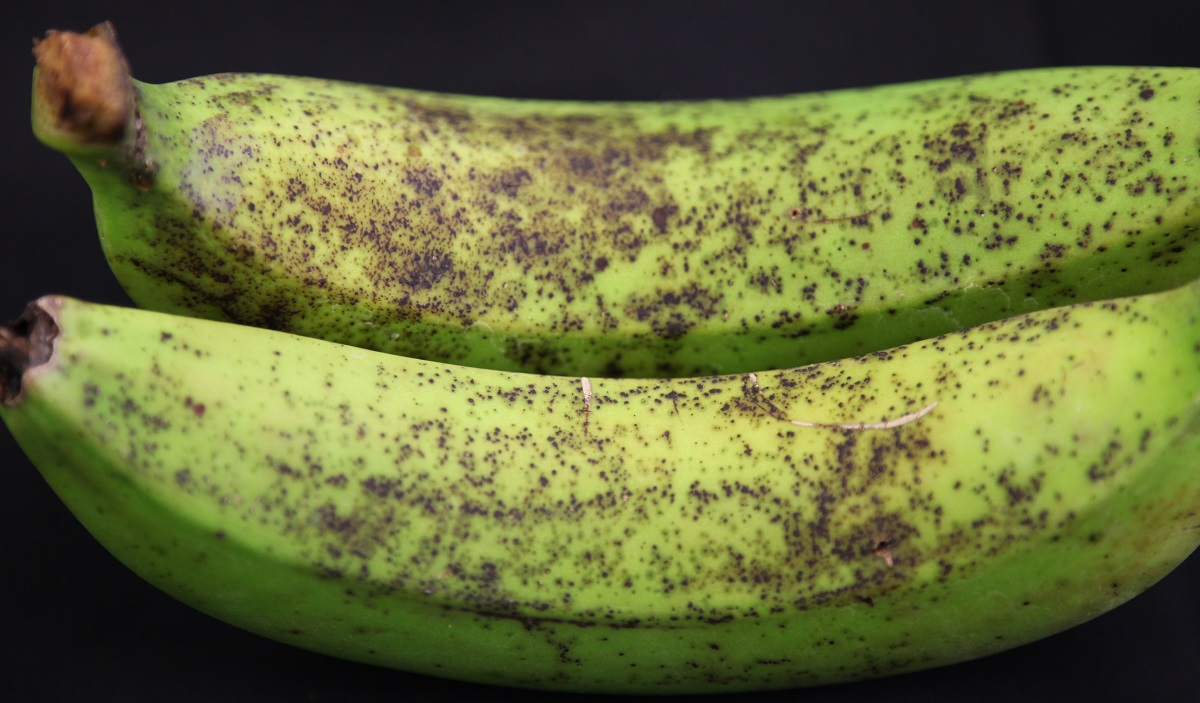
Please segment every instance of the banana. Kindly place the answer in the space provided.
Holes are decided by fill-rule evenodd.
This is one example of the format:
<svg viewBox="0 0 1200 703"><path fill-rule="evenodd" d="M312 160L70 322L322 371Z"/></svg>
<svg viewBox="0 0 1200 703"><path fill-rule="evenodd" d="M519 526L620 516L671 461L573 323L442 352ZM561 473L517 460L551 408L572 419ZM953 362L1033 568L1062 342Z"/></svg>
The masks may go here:
<svg viewBox="0 0 1200 703"><path fill-rule="evenodd" d="M281 332L57 297L42 298L0 333L0 416L55 492L101 544L147 581L205 613L265 636L330 655L444 677L521 687L594 692L673 693L769 689L854 680L948 664L1020 645L1091 619L1146 589L1188 556L1200 541L1200 487L1194 479L1200 444L1200 287L1199 283L1160 293L1029 313L874 354L783 370L683 379L621 379L530 375L415 360Z"/></svg>
<svg viewBox="0 0 1200 703"><path fill-rule="evenodd" d="M1027 311L1167 289L1200 277L1200 68L1092 67L1017 71L823 93L739 100L644 103L559 102L453 95L286 76L225 73L157 86L134 80L109 24L86 33L52 32L37 46L32 124L39 139L70 157L93 190L98 227L110 266L131 297L141 307L283 330L408 356L489 368L584 376L679 376L755 372L868 353Z"/></svg>

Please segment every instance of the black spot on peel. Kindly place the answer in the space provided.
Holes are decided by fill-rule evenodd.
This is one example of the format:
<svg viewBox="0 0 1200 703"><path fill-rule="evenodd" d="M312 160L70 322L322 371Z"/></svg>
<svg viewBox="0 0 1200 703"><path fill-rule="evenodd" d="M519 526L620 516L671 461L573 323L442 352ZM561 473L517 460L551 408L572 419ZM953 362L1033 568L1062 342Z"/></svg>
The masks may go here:
<svg viewBox="0 0 1200 703"><path fill-rule="evenodd" d="M434 197L442 189L443 180L435 176L429 168L411 168L406 170L405 174L404 181L416 191L418 195L428 198Z"/></svg>
<svg viewBox="0 0 1200 703"><path fill-rule="evenodd" d="M434 287L445 277L453 272L454 268L453 263L449 255L443 252L428 251L409 260L406 266L397 273L396 280L405 286L412 289L430 289Z"/></svg>
<svg viewBox="0 0 1200 703"><path fill-rule="evenodd" d="M697 316L701 319L711 318L719 313L718 306L723 296L693 283L680 290L658 290L652 295L640 295L632 297L630 305L625 312L640 321L648 321L657 334L666 339L676 339L685 335L694 323L691 318Z"/></svg>
<svg viewBox="0 0 1200 703"><path fill-rule="evenodd" d="M185 406L189 408L196 417L203 417L207 409L204 403L196 402L190 397L186 397L184 401Z"/></svg>
<svg viewBox="0 0 1200 703"><path fill-rule="evenodd" d="M502 193L510 198L518 197L521 187L533 180L529 171L524 168L514 168L500 171L496 174L490 189L494 193Z"/></svg>
<svg viewBox="0 0 1200 703"><path fill-rule="evenodd" d="M665 205L655 208L651 214L653 224L660 234L666 233L669 220L672 216L676 215L678 211L678 207L674 205Z"/></svg>

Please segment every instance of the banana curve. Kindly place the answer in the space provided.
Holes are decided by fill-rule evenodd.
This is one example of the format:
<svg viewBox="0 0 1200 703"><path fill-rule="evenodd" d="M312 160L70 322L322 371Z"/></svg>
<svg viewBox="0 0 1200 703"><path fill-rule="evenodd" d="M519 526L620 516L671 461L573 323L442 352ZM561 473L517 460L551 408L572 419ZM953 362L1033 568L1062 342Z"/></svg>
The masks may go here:
<svg viewBox="0 0 1200 703"><path fill-rule="evenodd" d="M34 132L72 158L95 192L98 227L111 267L132 298L143 307L295 332L409 356L482 367L569 375L680 376L762 371L868 353L1030 310L1167 289L1199 277L1200 191L1194 182L1200 137L1200 68L1088 67L1013 72L808 95L657 104L551 102L451 95L283 76L228 73L157 85L136 82L122 62L113 91L132 102L120 139L86 140L57 122L36 78Z"/></svg>
<svg viewBox="0 0 1200 703"><path fill-rule="evenodd" d="M1014 646L1093 617L1147 587L1195 548L1200 497L1189 479L1196 452L1200 288L1193 286L1158 295L1062 308L1003 321L864 357L782 371L697 379L660 380L541 377L424 363L277 333L55 299L42 302L59 327L58 355L24 375L20 401L6 384L3 419L61 497L106 547L151 582L202 610L267 636L348 658L477 681L566 690L670 692L775 688L875 676L945 663Z"/></svg>

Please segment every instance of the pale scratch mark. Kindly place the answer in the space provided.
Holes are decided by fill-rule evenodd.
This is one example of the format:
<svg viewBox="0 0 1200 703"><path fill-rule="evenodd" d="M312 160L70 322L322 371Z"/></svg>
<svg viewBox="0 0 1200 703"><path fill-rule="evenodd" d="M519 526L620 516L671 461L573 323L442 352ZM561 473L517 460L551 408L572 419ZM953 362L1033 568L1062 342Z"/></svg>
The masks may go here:
<svg viewBox="0 0 1200 703"><path fill-rule="evenodd" d="M584 403L584 435L587 436L590 419L592 396L592 389L590 381L587 377L581 377L580 382Z"/></svg>
<svg viewBox="0 0 1200 703"><path fill-rule="evenodd" d="M895 563L891 549L893 545L890 539L882 536L876 536L873 550L875 555L882 559L888 568L893 568Z"/></svg>
<svg viewBox="0 0 1200 703"><path fill-rule="evenodd" d="M912 422L922 417L932 411L939 404L935 401L916 411L887 420L878 422L842 423L813 422L798 420L789 420L790 424L806 427L830 428L859 430L876 429L887 429L901 426Z"/></svg>
<svg viewBox="0 0 1200 703"><path fill-rule="evenodd" d="M921 418L929 413L939 404L935 401L920 409L894 418L876 422L838 423L834 422L818 422L790 419L771 401L763 394L756 373L748 373L747 378L752 386L756 401L776 418L797 426L819 428L846 429L853 430L888 429L905 425Z"/></svg>
<svg viewBox="0 0 1200 703"><path fill-rule="evenodd" d="M831 217L824 217L813 220L808 220L809 215L814 214L810 210L799 207L793 207L789 210L788 215L791 220L800 220L814 224L825 224L837 222L850 221L854 224L866 224L866 220L879 209L878 206L860 214Z"/></svg>

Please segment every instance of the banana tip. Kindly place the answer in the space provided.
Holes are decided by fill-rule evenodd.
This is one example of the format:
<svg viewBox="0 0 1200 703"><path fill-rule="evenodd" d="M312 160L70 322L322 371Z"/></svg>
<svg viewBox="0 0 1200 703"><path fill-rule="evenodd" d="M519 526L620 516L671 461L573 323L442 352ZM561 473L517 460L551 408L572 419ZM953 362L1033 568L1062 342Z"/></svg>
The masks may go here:
<svg viewBox="0 0 1200 703"><path fill-rule="evenodd" d="M15 320L0 328L0 403L7 405L16 405L20 402L27 375L30 371L44 365L52 358L59 329L57 318L58 298L46 297L29 304L23 314Z"/></svg>

